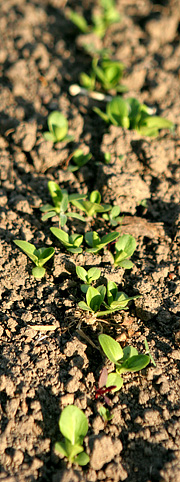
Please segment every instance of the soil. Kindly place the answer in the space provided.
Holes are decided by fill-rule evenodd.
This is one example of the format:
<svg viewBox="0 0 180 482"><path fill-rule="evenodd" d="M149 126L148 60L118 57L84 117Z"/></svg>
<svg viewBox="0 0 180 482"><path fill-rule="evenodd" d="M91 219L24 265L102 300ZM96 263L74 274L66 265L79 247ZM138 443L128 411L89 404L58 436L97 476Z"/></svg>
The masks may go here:
<svg viewBox="0 0 180 482"><path fill-rule="evenodd" d="M121 0L117 2L122 21L110 27L99 45L111 49L113 57L126 64L124 82L129 88L128 96L133 96L153 107L157 112L175 123L175 132L161 131L158 138L152 139L112 126L107 128L93 110L96 105L103 109L104 104L84 96L70 97L69 86L78 82L79 72L90 69L91 59L82 48L82 36L66 17L67 8L74 5L74 1L58 0L7 0L0 5L1 14L0 19L2 47L0 53L1 69L0 114L1 184L1 282L1 364L0 368L1 434L0 444L1 464L0 481L13 482L22 481L61 482L95 481L116 482L180 482L180 407L179 403L180 335L179 281L180 227L179 197L180 165L179 71L180 59L179 29L180 21L178 0ZM52 221L42 222L39 206L50 201L47 186L48 180L54 180L70 192L86 193L99 188L104 202L118 204L124 217L120 232L132 234L137 239L137 247L133 257L134 267L130 271L112 267L108 250L99 255L71 255L58 247L49 229ZM106 358L77 332L79 320L84 334L98 347L98 335L101 330L124 343L132 344L143 353L145 336L157 366L151 365L141 372L124 376L124 384L120 392L111 395L113 420L105 425L98 412L101 401L95 399L95 389L101 369L106 365L111 370ZM102 276L115 281L128 295L142 295L129 308L128 312L121 312L108 319L108 323L89 325L88 320L78 309L77 303L82 297L75 269L76 264L101 267ZM73 402L88 416L89 429L84 443L91 462L85 467L72 466L55 453L54 444L59 438L58 420L62 409ZM48 263L46 276L37 282L31 274L32 263L13 243L13 239L25 239L39 247L45 245L57 246L54 260ZM69 133L75 136L74 144L59 143L55 145L44 140L43 133L47 128L47 117L52 110L61 110L69 120ZM92 161L74 174L66 169L68 156L79 146L93 153ZM103 219L91 221L85 226L74 220L67 221L70 232L96 229L103 234L111 229ZM76 2L76 9L88 19L95 5L93 1ZM107 165L103 163L104 152L111 152L111 162ZM44 331L44 326L51 325L52 330ZM39 330L35 330L33 325L39 325Z"/></svg>

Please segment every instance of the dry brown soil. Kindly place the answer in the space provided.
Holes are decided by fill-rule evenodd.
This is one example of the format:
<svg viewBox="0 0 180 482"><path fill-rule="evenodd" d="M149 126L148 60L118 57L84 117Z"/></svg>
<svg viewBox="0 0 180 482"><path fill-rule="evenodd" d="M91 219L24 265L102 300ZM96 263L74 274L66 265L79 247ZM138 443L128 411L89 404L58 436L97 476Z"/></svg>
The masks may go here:
<svg viewBox="0 0 180 482"><path fill-rule="evenodd" d="M14 482L21 481L62 482L95 481L116 482L180 482L180 430L179 379L180 357L179 279L180 225L179 203L180 157L179 79L180 75L179 12L179 0L118 0L118 8L122 16L121 22L112 26L99 46L110 48L114 57L122 61L127 66L124 81L129 88L129 94L157 109L157 113L173 121L176 126L173 134L163 130L157 139L142 138L136 132L114 127L106 127L92 110L97 102L81 96L74 98L69 95L69 85L78 82L78 76L82 69L88 71L91 61L81 48L82 40L76 29L66 18L66 9L76 2L64 0L7 0L1 3L0 27L1 33L0 147L1 151L1 226L2 248L0 261L1 271L1 360L0 371L1 431L0 450L1 468L0 481ZM127 312L116 314L102 330L116 338L121 336L143 352L145 336L157 364L156 368L151 365L141 373L125 376L123 389L111 399L113 419L106 427L98 412L99 401L94 400L94 387L104 364L110 367L100 353L78 334L77 325L81 318L83 331L98 346L98 334L101 328L98 324L90 327L77 309L77 303L81 300L80 284L75 273L75 264L100 267L104 276L115 281L129 295L142 295ZM85 253L76 257L59 249L49 229L51 222L42 223L39 207L48 200L47 180L54 180L70 192L86 192L98 188L102 194L104 202L118 203L124 216L122 232L133 234L137 241L137 248L133 257L134 269L126 271L112 268L108 251L99 256L89 256ZM54 443L59 437L58 421L62 408L73 403L82 408L89 420L89 430L84 444L90 456L90 463L86 468L71 467L54 453ZM46 276L38 282L31 275L32 263L13 243L14 238L25 239L40 246L53 244L56 248L55 262L49 262ZM74 144L54 146L43 139L48 114L55 109L63 112L69 120L70 131L75 137ZM93 153L93 161L74 175L65 169L67 157L80 145ZM95 2L84 0L75 6L89 18ZM92 229L91 221L85 226L69 220L68 225L72 232ZM53 325L55 330L46 332L33 330L33 324ZM92 224L103 234L111 228L100 219ZM112 162L108 166L102 163L104 152L112 153ZM147 208L141 204L147 200Z"/></svg>

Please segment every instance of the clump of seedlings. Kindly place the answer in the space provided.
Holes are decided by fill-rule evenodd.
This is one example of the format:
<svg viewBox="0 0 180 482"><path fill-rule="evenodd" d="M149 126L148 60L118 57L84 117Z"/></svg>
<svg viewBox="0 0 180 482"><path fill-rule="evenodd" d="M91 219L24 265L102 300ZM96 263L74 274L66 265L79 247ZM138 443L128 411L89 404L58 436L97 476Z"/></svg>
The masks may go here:
<svg viewBox="0 0 180 482"><path fill-rule="evenodd" d="M120 207L115 205L111 209L108 213L104 213L103 215L103 219L107 221L110 225L115 227L116 226L122 222L123 219L124 218L119 216L120 212Z"/></svg>
<svg viewBox="0 0 180 482"><path fill-rule="evenodd" d="M157 116L152 115L152 109L145 105L140 103L137 99L131 97L124 100L121 96L115 96L111 101L107 103L106 108L106 112L101 111L99 108L95 107L94 110L106 123L111 124L129 129L133 129L137 130L140 134L148 136L155 137L159 134L159 129L173 129L173 123L167 119Z"/></svg>
<svg viewBox="0 0 180 482"><path fill-rule="evenodd" d="M43 267L46 262L54 255L55 251L53 247L45 248L47 247L36 249L36 247L32 244L23 240L14 240L14 243L32 260L36 266L36 267L32 269L32 273L34 277L38 279L42 278L45 274L46 271L44 267Z"/></svg>
<svg viewBox="0 0 180 482"><path fill-rule="evenodd" d="M95 56L92 61L91 70L89 75L83 72L80 75L80 84L86 89L92 91L99 90L99 88L106 92L107 91L123 92L127 92L127 88L123 85L120 82L123 76L124 69L124 65L120 62L112 60L108 58L103 58L99 60Z"/></svg>
<svg viewBox="0 0 180 482"><path fill-rule="evenodd" d="M126 234L121 236L115 244L115 251L114 255L111 253L115 267L121 267L125 269L130 269L134 266L133 265L132 261L128 259L133 255L133 254L136 248L136 242L135 238L131 235Z"/></svg>
<svg viewBox="0 0 180 482"><path fill-rule="evenodd" d="M62 412L59 421L59 427L60 431L64 437L64 442L56 442L55 446L55 450L63 456L67 458L70 462L83 466L88 464L89 458L88 454L84 451L83 444L84 437L86 436L88 429L88 422L86 417L82 411L78 407L74 405L68 405Z"/></svg>
<svg viewBox="0 0 180 482"><path fill-rule="evenodd" d="M71 9L68 9L67 14L68 17L76 26L83 34L91 33L92 32L101 38L103 38L105 34L108 27L114 23L120 21L120 16L115 6L114 0L99 0L100 9L99 13L92 15L92 24L89 26L84 16L81 15Z"/></svg>
<svg viewBox="0 0 180 482"><path fill-rule="evenodd" d="M139 371L146 367L150 362L150 356L146 354L138 354L137 349L131 346L126 346L123 350L120 345L120 344L111 337L105 334L101 334L98 338L102 349L109 360L115 364L116 371L108 374L106 383L106 387L116 387L112 389L114 392L120 390L123 384L123 379L121 375L127 372L134 372Z"/></svg>
<svg viewBox="0 0 180 482"><path fill-rule="evenodd" d="M68 122L64 115L61 112L57 111L53 111L48 117L47 123L48 125L49 131L45 132L44 135L45 140L50 141L54 143L61 142L70 142L74 140L74 137L68 135Z"/></svg>
<svg viewBox="0 0 180 482"><path fill-rule="evenodd" d="M85 212L88 217L96 217L97 214L108 212L111 208L111 205L107 205L101 204L101 196L99 192L100 191L95 190L90 193L89 198L90 199L84 200L75 200L73 203L76 208L80 210Z"/></svg>
<svg viewBox="0 0 180 482"><path fill-rule="evenodd" d="M71 162L68 166L67 170L71 172L74 172L78 170L85 165L91 160L92 156L93 155L89 152L88 154L84 154L82 149L76 149L71 156Z"/></svg>

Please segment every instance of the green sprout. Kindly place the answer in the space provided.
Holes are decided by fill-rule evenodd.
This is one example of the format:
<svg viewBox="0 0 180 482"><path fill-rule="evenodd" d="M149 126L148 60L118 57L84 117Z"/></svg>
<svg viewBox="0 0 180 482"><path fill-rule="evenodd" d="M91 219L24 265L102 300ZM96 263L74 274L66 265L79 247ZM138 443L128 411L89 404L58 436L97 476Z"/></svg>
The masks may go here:
<svg viewBox="0 0 180 482"><path fill-rule="evenodd" d="M63 141L70 142L74 140L73 136L69 136L68 133L68 122L64 115L60 112L58 111L54 111L48 116L48 120L47 120L49 131L45 132L44 135L45 140L54 142L55 143Z"/></svg>
<svg viewBox="0 0 180 482"><path fill-rule="evenodd" d="M87 465L89 461L89 456L84 452L83 443L84 437L86 436L88 429L88 422L86 417L82 411L78 407L73 405L68 405L70 406L65 407L61 414L59 421L59 427L60 431L65 438L64 442L56 442L55 446L55 450L69 460L69 462L77 464L81 466Z"/></svg>
<svg viewBox="0 0 180 482"><path fill-rule="evenodd" d="M46 271L44 267L43 267L46 262L54 255L55 251L53 247L45 248L45 247L37 249L34 245L28 242L21 240L14 240L14 243L32 260L36 266L36 267L32 269L32 273L34 277L38 279L42 278L45 274Z"/></svg>
<svg viewBox="0 0 180 482"><path fill-rule="evenodd" d="M100 0L100 5L101 9L99 14L92 15L92 23L93 24L89 25L84 17L71 9L68 9L67 15L71 22L75 24L78 29L84 34L90 33L92 32L101 38L103 38L105 34L108 27L114 23L118 22L120 19L120 15L116 9L114 0Z"/></svg>
<svg viewBox="0 0 180 482"><path fill-rule="evenodd" d="M87 216L92 217L97 217L95 216L99 213L103 213L108 211L112 208L111 207L110 205L106 205L100 204L101 202L101 196L99 192L100 191L94 190L96 191L92 191L89 197L89 200L84 200L80 201L76 200L73 202L73 205L78 209L85 212Z"/></svg>
<svg viewBox="0 0 180 482"><path fill-rule="evenodd" d="M110 213L107 213L103 214L103 219L104 219L109 222L111 226L116 226L120 223L121 223L123 218L119 216L120 212L120 207L118 206L113 206L109 212Z"/></svg>
<svg viewBox="0 0 180 482"><path fill-rule="evenodd" d="M129 297L123 292L118 292L117 285L113 282L108 282L107 287L107 291L105 286L101 285L96 288L92 286L89 286L86 292L86 302L82 301L77 304L82 309L91 313L97 318L102 316L106 316L120 310L128 310L127 304L128 306L129 301L134 300L140 296ZM101 305L105 306L105 310L101 311ZM107 301L104 300L107 293Z"/></svg>
<svg viewBox="0 0 180 482"><path fill-rule="evenodd" d="M102 405L100 406L98 411L100 415L104 421L106 427L107 423L113 419L113 414L110 413L109 409Z"/></svg>
<svg viewBox="0 0 180 482"><path fill-rule="evenodd" d="M159 130L164 128L173 129L173 123L167 119L157 116L152 115L152 111L149 107L144 104L141 104L138 100L134 98L130 98L124 99L120 96L116 96L106 105L106 113L102 112L100 109L95 107L94 110L105 122L112 124L116 126L120 126L129 129L133 129L137 130L140 134L148 136L155 137L159 134Z"/></svg>
<svg viewBox="0 0 180 482"><path fill-rule="evenodd" d="M73 204L75 200L80 200L85 198L85 195L75 194L68 195L67 191L62 189L53 181L48 181L48 188L54 205L49 204L45 204L44 206L40 208L42 213L46 213L42 217L43 221L58 215L59 217L59 226L63 227L66 223L68 217L75 218L80 220L85 221L84 217L77 213L73 212L67 212L68 207L69 203Z"/></svg>
<svg viewBox="0 0 180 482"><path fill-rule="evenodd" d="M81 285L81 291L84 293L86 293L88 289L88 287L93 283L91 282L98 280L101 274L101 270L95 267L90 268L87 272L83 267L79 266L76 266L76 273L79 278L83 281L84 281L84 284Z"/></svg>
<svg viewBox="0 0 180 482"><path fill-rule="evenodd" d="M105 334L101 334L98 338L102 349L109 360L115 364L116 371L109 374L107 378L106 387L116 386L113 390L114 392L120 390L123 384L123 378L120 376L124 373L129 372L135 372L141 370L147 366L150 362L150 356L146 354L138 354L137 349L131 346L126 346L123 350L120 345L120 344L111 337Z"/></svg>
<svg viewBox="0 0 180 482"><path fill-rule="evenodd" d="M73 172L77 171L79 169L89 162L89 161L92 157L92 153L84 154L82 149L78 149L74 151L71 160L74 162L68 166L67 170Z"/></svg>
<svg viewBox="0 0 180 482"><path fill-rule="evenodd" d="M111 60L109 58L105 58L101 59L98 64L98 58L93 58L92 63L91 70L89 75L83 72L80 75L80 82L82 86L88 90L95 91L97 88L96 84L99 83L103 91L108 91L113 89L117 92L126 92L127 88L120 84L123 74L124 69L124 65L120 62Z"/></svg>
<svg viewBox="0 0 180 482"><path fill-rule="evenodd" d="M68 251L72 253L82 253L82 248L79 246L82 244L83 240L83 235L80 235L75 233L69 236L66 232L60 229L55 227L51 227L50 230L57 238L65 247L67 250Z"/></svg>
<svg viewBox="0 0 180 482"><path fill-rule="evenodd" d="M136 248L136 242L135 238L131 235L126 234L121 236L115 244L115 253L113 256L111 252L111 254L114 262L114 266L117 267L121 267L125 269L130 269L133 267L133 263L128 259L132 256Z"/></svg>
<svg viewBox="0 0 180 482"><path fill-rule="evenodd" d="M95 231L90 231L85 234L85 240L89 247L86 252L97 253L106 246L115 241L120 235L117 231L109 233L101 238L99 236L97 232Z"/></svg>

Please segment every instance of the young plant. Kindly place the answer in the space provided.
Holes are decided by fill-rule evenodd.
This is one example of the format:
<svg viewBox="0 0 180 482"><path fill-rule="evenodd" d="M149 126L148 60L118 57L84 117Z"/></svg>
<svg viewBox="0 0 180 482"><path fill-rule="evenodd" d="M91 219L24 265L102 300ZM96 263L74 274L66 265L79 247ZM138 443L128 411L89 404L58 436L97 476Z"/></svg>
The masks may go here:
<svg viewBox="0 0 180 482"><path fill-rule="evenodd" d="M110 413L109 409L102 405L101 405L98 410L99 414L102 418L104 420L105 426L106 428L107 423L113 419L113 415Z"/></svg>
<svg viewBox="0 0 180 482"><path fill-rule="evenodd" d="M81 291L84 293L86 293L88 289L88 288L92 283L92 282L97 280L100 277L101 273L100 269L99 269L95 267L90 268L87 272L83 267L77 266L76 267L76 273L79 278L83 281L84 281L84 284L81 285Z"/></svg>
<svg viewBox="0 0 180 482"><path fill-rule="evenodd" d="M60 112L58 111L54 111L48 116L48 120L47 120L49 131L45 132L44 135L45 140L54 142L55 143L63 141L70 142L74 140L73 136L69 136L68 133L68 122L64 115Z"/></svg>
<svg viewBox="0 0 180 482"><path fill-rule="evenodd" d="M84 437L86 436L88 429L88 422L86 417L82 411L78 407L73 405L68 405L62 412L59 421L59 425L60 431L65 438L64 442L56 442L55 446L55 450L65 457L71 462L82 466L87 465L89 461L89 456L84 452L83 443Z"/></svg>
<svg viewBox="0 0 180 482"><path fill-rule="evenodd" d="M114 0L100 0L100 13L98 14L92 15L92 24L89 26L85 18L71 9L68 9L68 14L67 12L68 17L76 26L83 34L85 34L93 32L101 38L103 38L105 34L107 29L110 25L119 21L120 19L120 15L116 9Z"/></svg>
<svg viewBox="0 0 180 482"><path fill-rule="evenodd" d="M54 227L53 227L49 229L65 247L67 250L68 251L72 253L82 253L82 248L79 246L82 244L83 240L83 235L80 235L75 233L69 236L66 232L58 228Z"/></svg>
<svg viewBox="0 0 180 482"><path fill-rule="evenodd" d="M95 388L95 399L98 399L99 397L103 397L105 402L108 406L111 406L111 401L107 395L105 394L109 393L117 387L115 385L107 387L106 386L108 374L107 368L105 367L104 367L100 375L98 382L98 388ZM112 417L107 419L109 420L106 421L111 420Z"/></svg>
<svg viewBox="0 0 180 482"><path fill-rule="evenodd" d="M120 223L121 223L123 218L119 216L120 212L120 207L118 206L113 206L109 212L110 213L107 213L103 214L103 219L104 219L109 222L111 226L116 226Z"/></svg>
<svg viewBox="0 0 180 482"><path fill-rule="evenodd" d="M123 292L118 292L116 283L112 282L108 282L107 287L107 301L105 301L106 291L106 287L103 285L101 285L96 288L90 286L86 293L86 302L82 301L77 304L82 309L91 312L96 319L102 316L106 316L120 310L127 310L128 308L127 306L129 301L136 299L136 298L140 296L129 297ZM101 305L105 306L105 310L101 311L100 310Z"/></svg>
<svg viewBox="0 0 180 482"><path fill-rule="evenodd" d="M157 116L152 116L152 110L145 105L140 103L137 99L131 98L123 99L120 95L112 99L106 106L106 113L102 112L100 109L95 107L94 110L105 122L112 124L116 126L120 126L129 129L134 129L143 135L155 137L159 134L159 130L164 128L173 129L173 123L167 119Z"/></svg>
<svg viewBox="0 0 180 482"><path fill-rule="evenodd" d="M75 172L76 171L82 167L89 162L92 157L92 153L84 154L82 149L78 149L73 152L72 158L71 158L73 163L68 166L67 170L71 172Z"/></svg>
<svg viewBox="0 0 180 482"><path fill-rule="evenodd" d="M54 255L55 251L53 247L45 248L45 247L37 249L34 245L28 242L21 240L14 240L14 243L32 260L36 266L36 267L32 269L32 273L34 277L38 279L42 278L45 274L46 271L44 267L43 267L46 262Z"/></svg>
<svg viewBox="0 0 180 482"><path fill-rule="evenodd" d="M124 69L124 65L120 62L111 60L108 58L104 58L98 62L98 58L93 58L91 67L90 76L82 72L80 75L80 82L83 87L89 90L93 91L97 89L97 83L100 84L101 89L106 92L113 89L117 92L126 92L127 88L120 84L123 74Z"/></svg>
<svg viewBox="0 0 180 482"><path fill-rule="evenodd" d="M115 252L114 257L111 252L111 254L113 258L115 268L116 267L121 267L125 269L130 269L133 267L133 263L128 259L132 256L136 248L136 241L134 237L130 235L126 234L121 236L115 244Z"/></svg>
<svg viewBox="0 0 180 482"><path fill-rule="evenodd" d="M40 208L42 213L46 213L42 217L43 221L58 215L59 217L59 224L62 228L66 223L68 217L75 218L80 220L85 221L84 217L77 213L73 212L67 212L69 203L72 203L76 200L80 200L85 198L85 195L75 194L68 195L67 190L61 190L57 183L53 181L48 181L48 188L54 205L49 204L45 204L44 206Z"/></svg>
<svg viewBox="0 0 180 482"><path fill-rule="evenodd" d="M114 385L117 387L113 390L114 392L120 390L123 384L123 380L121 376L123 373L130 372L135 372L140 370L144 368L149 364L150 360L150 356L145 354L139 354L135 347L130 346L126 346L123 350L120 345L120 344L111 337L109 335L101 334L98 338L102 349L109 360L115 364L116 371L109 374L107 378L106 387Z"/></svg>
<svg viewBox="0 0 180 482"><path fill-rule="evenodd" d="M97 253L106 246L111 243L115 241L120 235L117 231L109 233L101 238L99 237L98 233L94 231L90 231L85 234L85 237L86 243L91 247L87 249L87 252L96 253Z"/></svg>
<svg viewBox="0 0 180 482"><path fill-rule="evenodd" d="M104 205L100 204L101 202L101 196L99 192L99 191L94 190L96 191L92 191L89 197L89 200L81 200L83 201L75 200L73 203L76 208L80 210L85 212L87 216L92 217L97 217L95 216L99 213L103 213L108 211L112 208L111 207L110 205Z"/></svg>

